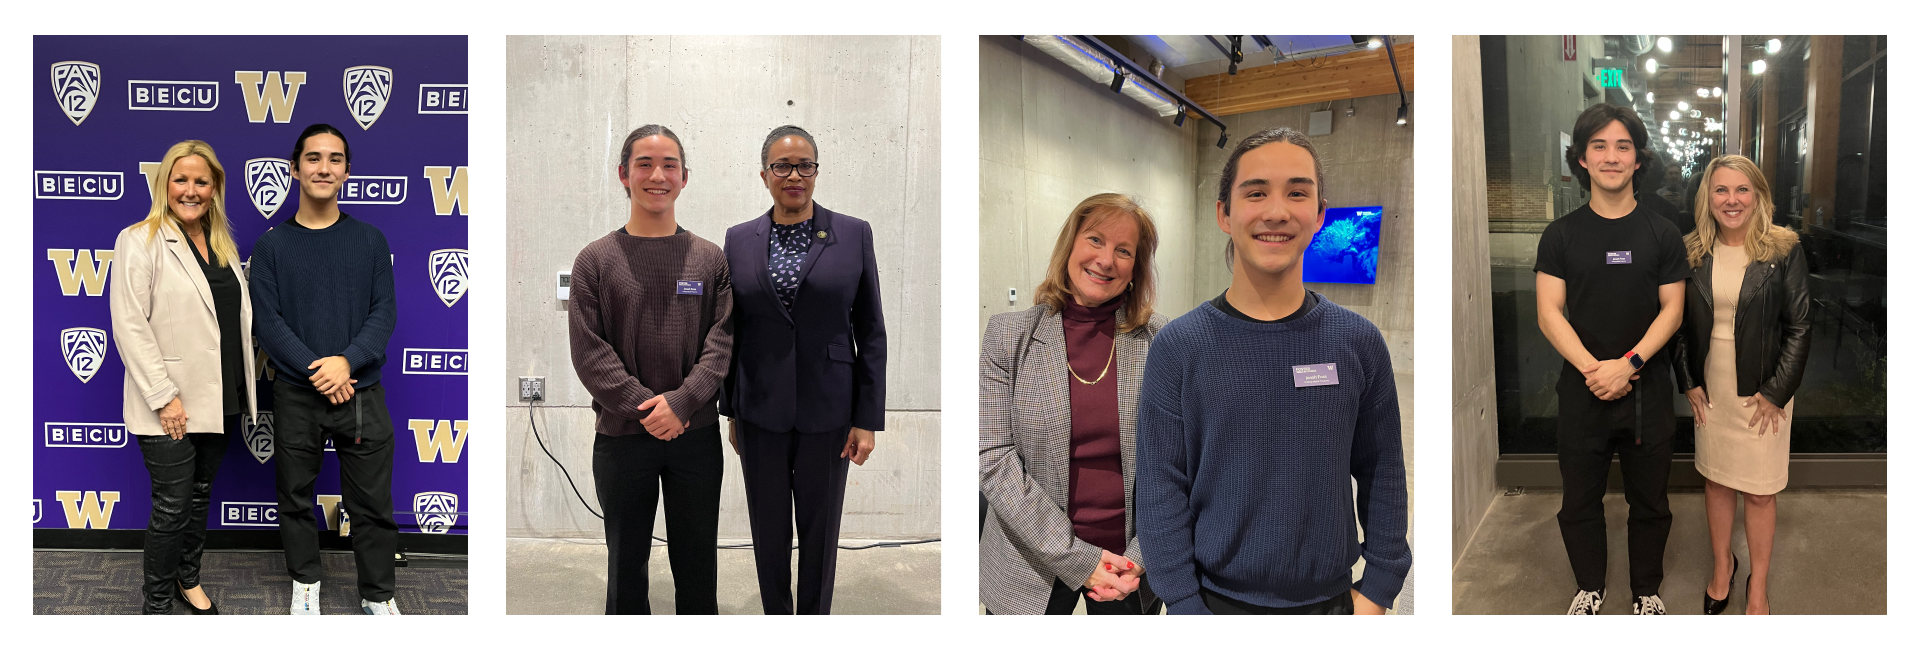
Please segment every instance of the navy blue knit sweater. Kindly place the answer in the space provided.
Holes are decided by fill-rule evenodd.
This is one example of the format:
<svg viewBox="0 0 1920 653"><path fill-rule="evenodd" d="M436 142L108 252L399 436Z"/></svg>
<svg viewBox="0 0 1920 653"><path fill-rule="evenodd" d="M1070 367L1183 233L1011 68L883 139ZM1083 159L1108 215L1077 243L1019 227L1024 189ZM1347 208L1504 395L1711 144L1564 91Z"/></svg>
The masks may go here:
<svg viewBox="0 0 1920 653"><path fill-rule="evenodd" d="M308 380L317 370L306 369L315 360L336 355L344 356L351 365L355 388L366 388L380 381L386 348L396 322L395 292L389 244L380 229L342 213L335 223L321 230L309 229L291 218L270 229L256 241L250 258L249 277L255 337L269 357L278 379L303 387L313 386Z"/></svg>
<svg viewBox="0 0 1920 653"><path fill-rule="evenodd" d="M1137 428L1136 525L1149 581L1173 614L1206 614L1199 588L1264 607L1311 605L1355 588L1374 603L1391 607L1412 564L1405 536L1407 499L1397 398L1389 354L1374 324L1321 296L1318 305L1299 319L1277 323L1256 323L1234 318L1207 303L1172 321L1156 337L1146 365ZM1295 387L1293 366L1336 364L1339 384ZM1364 554L1367 562L1361 582L1351 583L1351 566ZM1355 509L1367 542L1360 544ZM1351 479L1359 484L1357 507Z"/></svg>

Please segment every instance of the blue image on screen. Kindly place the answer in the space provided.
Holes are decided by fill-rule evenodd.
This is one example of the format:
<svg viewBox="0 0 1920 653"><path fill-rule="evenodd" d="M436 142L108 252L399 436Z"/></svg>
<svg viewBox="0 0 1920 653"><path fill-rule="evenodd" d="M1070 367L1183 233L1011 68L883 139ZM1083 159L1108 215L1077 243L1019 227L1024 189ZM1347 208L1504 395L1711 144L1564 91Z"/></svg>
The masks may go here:
<svg viewBox="0 0 1920 653"><path fill-rule="evenodd" d="M1327 209L1324 222L1307 249L1304 262L1304 282L1373 284L1376 280L1380 228L1383 207L1347 207Z"/></svg>

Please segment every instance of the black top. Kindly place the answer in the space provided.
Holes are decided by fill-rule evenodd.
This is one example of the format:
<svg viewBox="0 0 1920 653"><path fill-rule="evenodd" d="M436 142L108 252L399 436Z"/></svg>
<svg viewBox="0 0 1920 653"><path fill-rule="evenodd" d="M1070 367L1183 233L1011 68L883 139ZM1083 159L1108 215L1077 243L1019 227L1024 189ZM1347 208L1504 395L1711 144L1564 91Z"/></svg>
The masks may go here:
<svg viewBox="0 0 1920 653"><path fill-rule="evenodd" d="M1231 305L1227 300L1224 292L1210 302L1215 308L1234 318L1255 323L1278 323L1292 321L1304 316L1316 306L1319 301L1317 292L1307 291L1300 307L1290 315L1274 320L1258 320L1250 317Z"/></svg>
<svg viewBox="0 0 1920 653"><path fill-rule="evenodd" d="M1644 336L1660 312L1658 287L1690 278L1684 242L1674 223L1642 203L1627 215L1616 219L1603 218L1585 205L1547 225L1538 244L1535 270L1565 280L1567 317L1585 349L1600 360L1624 357ZM1639 352L1647 365L1666 366L1665 347L1659 352ZM1569 361L1561 374L1579 374Z"/></svg>
<svg viewBox="0 0 1920 653"><path fill-rule="evenodd" d="M244 386L246 382L240 332L241 306L241 282L230 266L209 264L208 259L189 239L188 247L194 254L206 279L213 298L220 332L223 399L223 414L229 416L239 414L245 409ZM207 241L210 248L210 235L206 235Z"/></svg>

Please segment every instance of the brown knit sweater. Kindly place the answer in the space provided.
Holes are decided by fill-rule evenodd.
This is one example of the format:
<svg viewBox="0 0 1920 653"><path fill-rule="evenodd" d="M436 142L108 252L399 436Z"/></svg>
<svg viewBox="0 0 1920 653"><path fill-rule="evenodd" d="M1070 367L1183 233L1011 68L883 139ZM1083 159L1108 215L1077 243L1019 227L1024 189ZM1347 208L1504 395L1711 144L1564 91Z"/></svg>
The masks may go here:
<svg viewBox="0 0 1920 653"><path fill-rule="evenodd" d="M667 237L634 237L619 229L585 246L574 262L569 302L571 354L576 373L592 397L597 432L613 436L645 434L638 405L660 393L675 415L695 429L717 423L715 396L729 367L732 347L731 322L732 290L724 254L718 246L686 230Z"/></svg>

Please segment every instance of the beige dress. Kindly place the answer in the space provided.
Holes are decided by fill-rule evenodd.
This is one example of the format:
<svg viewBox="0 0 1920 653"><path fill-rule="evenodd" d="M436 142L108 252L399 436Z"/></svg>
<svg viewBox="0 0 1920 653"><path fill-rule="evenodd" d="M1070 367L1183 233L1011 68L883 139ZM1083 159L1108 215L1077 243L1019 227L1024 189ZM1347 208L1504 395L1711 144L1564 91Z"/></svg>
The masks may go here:
<svg viewBox="0 0 1920 653"><path fill-rule="evenodd" d="M1742 406L1747 397L1738 397L1734 342L1736 304L1749 261L1744 248L1714 243L1712 277L1714 320L1705 368L1705 384L1708 397L1713 406L1705 414L1704 424L1696 428L1696 469L1704 476L1719 484L1747 494L1770 495L1783 490L1787 482L1790 426L1792 422L1793 402L1789 400L1783 411L1777 434L1770 429L1762 436L1758 427L1747 427L1755 408ZM1749 319L1766 319L1762 315Z"/></svg>

